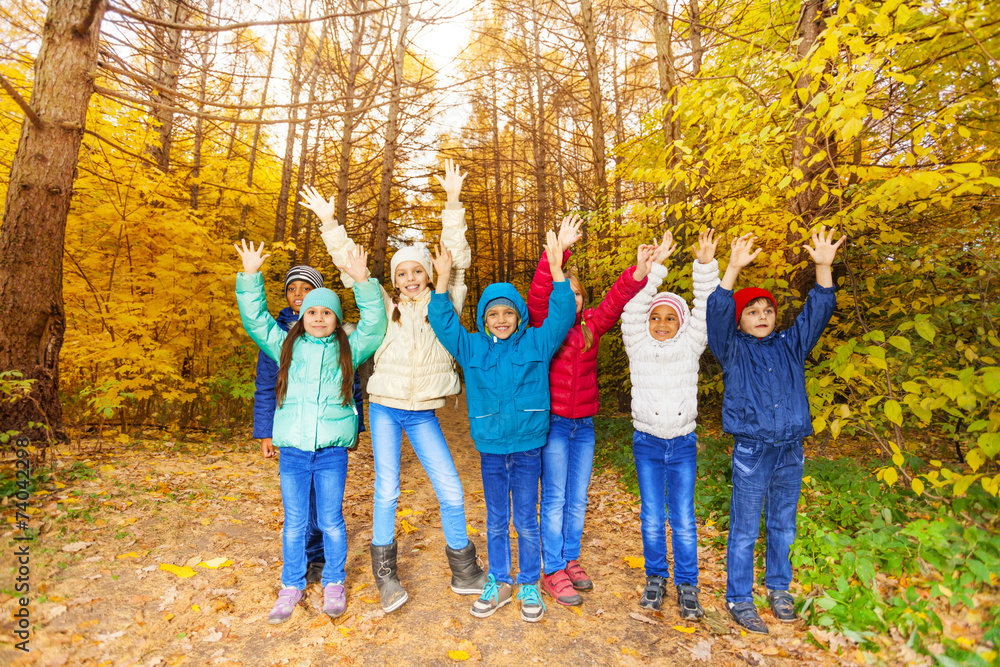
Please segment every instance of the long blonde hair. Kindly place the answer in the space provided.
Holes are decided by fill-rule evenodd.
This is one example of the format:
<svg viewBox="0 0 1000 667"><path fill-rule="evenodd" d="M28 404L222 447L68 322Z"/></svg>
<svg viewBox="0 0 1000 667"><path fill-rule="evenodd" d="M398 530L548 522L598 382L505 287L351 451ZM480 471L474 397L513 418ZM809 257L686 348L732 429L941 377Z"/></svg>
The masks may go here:
<svg viewBox="0 0 1000 667"><path fill-rule="evenodd" d="M580 293L582 298L581 315L581 328L585 343L583 349L584 352L588 351L593 345L594 339L593 332L590 330L582 316L586 310L588 305L587 300L587 293L583 288L579 279L575 273L569 274L569 281Z"/></svg>

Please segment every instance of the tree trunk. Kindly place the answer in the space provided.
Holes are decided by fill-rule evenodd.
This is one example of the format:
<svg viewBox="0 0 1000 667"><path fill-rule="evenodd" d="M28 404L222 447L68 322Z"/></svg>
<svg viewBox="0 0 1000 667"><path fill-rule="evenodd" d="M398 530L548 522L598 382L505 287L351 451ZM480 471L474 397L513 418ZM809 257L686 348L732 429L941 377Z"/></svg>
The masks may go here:
<svg viewBox="0 0 1000 667"><path fill-rule="evenodd" d="M596 46L596 29L593 12L592 0L581 0L581 26L587 62L587 76L592 134L592 142L595 183L595 198L598 209L608 206L607 187L605 135L600 84L599 62Z"/></svg>
<svg viewBox="0 0 1000 667"><path fill-rule="evenodd" d="M14 402L0 401L0 432L15 430L30 438L43 439L47 436L41 429L27 429L28 421L47 424L50 436L64 437L59 395L58 360L65 329L65 315L62 292L62 260L66 223L73 192L73 184L93 83L104 3L99 0L49 0L38 56L34 65L33 87L30 104L39 121L37 125L25 120L11 167L0 239L0 326L0 369L20 372L23 378L34 380L27 399Z"/></svg>
<svg viewBox="0 0 1000 667"><path fill-rule="evenodd" d="M398 135L398 120L404 73L403 68L406 46L406 36L409 23L409 0L400 0L399 5L400 16L398 36L392 65L393 77L388 114L381 172L379 197L373 233L373 258L372 275L379 281L383 281L386 262L390 197L395 164Z"/></svg>
<svg viewBox="0 0 1000 667"><path fill-rule="evenodd" d="M191 208L197 211L199 203L199 183L201 163L201 156L203 141L204 120L200 114L195 121L192 171L191 175L190 194ZM201 67L199 75L198 111L201 115L204 111L204 103L206 95L208 71L210 63L209 52L209 41L214 41L214 37L204 37L200 40L199 49L201 60ZM205 15L206 22L210 21L214 0L207 0ZM218 33L208 33L213 36Z"/></svg>
<svg viewBox="0 0 1000 667"><path fill-rule="evenodd" d="M269 59L268 67L261 96L260 108L257 117L258 122L255 126L254 135L248 160L248 170L246 184L247 190L251 191L253 187L253 175L262 126L259 121L262 120L266 103L268 90L273 70L273 66L277 47L280 36L280 31L276 30L275 39ZM249 204L243 203L241 210L239 229L239 238L243 240L245 232L245 225L248 212Z"/></svg>
<svg viewBox="0 0 1000 667"><path fill-rule="evenodd" d="M155 79L160 86L152 90L152 100L157 103L153 107L153 114L158 124L158 144L149 147L149 152L160 169L166 172L169 168L173 126L173 113L169 108L175 106L175 94L177 87L183 32L178 28L157 28L154 32L158 42L155 46L158 50L155 62L156 72ZM162 15L166 22L177 24L187 22L189 12L179 0L167 0ZM157 3L157 14L160 15L161 5Z"/></svg>
<svg viewBox="0 0 1000 667"><path fill-rule="evenodd" d="M338 224L346 227L350 169L353 140L353 130L358 121L355 115L355 98L357 90L357 82L361 67L360 54L366 21L367 0L361 0L360 4L351 0L349 6L353 21L350 51L348 58L348 69L344 78L345 89L343 98L345 103L336 185L337 183L336 217Z"/></svg>
<svg viewBox="0 0 1000 667"><path fill-rule="evenodd" d="M495 204L496 208L495 217L498 232L497 245L497 256L498 278L499 282L505 282L507 278L505 271L506 267L503 230L502 221L503 217L502 194L502 183L500 165L499 133L497 107L497 88L496 71L495 65L491 72L491 82L492 104L490 105L492 117L493 163Z"/></svg>
<svg viewBox="0 0 1000 667"><path fill-rule="evenodd" d="M535 86L537 97L537 106L534 114L533 137L537 205L536 220L536 231L538 243L538 256L544 246L548 222L550 205L546 177L546 164L547 160L546 149L545 116L545 91L543 85L542 75L545 69L541 59L540 38L541 22L537 6L537 0L532 0L533 26L533 39Z"/></svg>
<svg viewBox="0 0 1000 667"><path fill-rule="evenodd" d="M672 24L668 0L655 0L653 29L657 58L658 82L661 104L665 107L662 125L665 145L669 148L666 152L667 161L665 166L669 169L674 168L678 161L678 156L673 144L679 137L679 121L671 120L677 102L676 87L678 83L675 59L672 49ZM682 183L671 183L667 190L667 204L670 211L667 217L667 225L675 229L683 221L683 217L674 207L686 200L686 189Z"/></svg>
<svg viewBox="0 0 1000 667"><path fill-rule="evenodd" d="M289 118L285 142L285 149L283 158L273 238L275 242L284 241L287 217L288 201L293 165L292 165L298 113L298 106L302 84L302 62L309 36L308 24L303 24L298 27L299 39L295 55L295 61L290 86L290 103Z"/></svg>
<svg viewBox="0 0 1000 667"><path fill-rule="evenodd" d="M311 125L310 121L305 120L303 125L296 185L294 192L290 193L294 202L291 232L289 237L296 246L290 251L290 260L292 265L296 265L298 256L297 247L302 212L302 208L298 194L303 188L308 162L308 147ZM305 119L309 118L316 100L316 89L321 55L325 47L326 33L326 23L324 23L317 49L307 80L310 81L308 96L308 101L305 108Z"/></svg>

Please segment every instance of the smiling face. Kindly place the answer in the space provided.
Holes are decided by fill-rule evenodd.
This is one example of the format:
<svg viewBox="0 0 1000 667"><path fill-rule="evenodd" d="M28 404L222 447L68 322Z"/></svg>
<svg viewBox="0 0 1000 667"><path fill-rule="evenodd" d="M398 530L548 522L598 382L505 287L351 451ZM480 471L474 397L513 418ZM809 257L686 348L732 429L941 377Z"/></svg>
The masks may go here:
<svg viewBox="0 0 1000 667"><path fill-rule="evenodd" d="M656 340L661 342L672 338L675 336L680 326L680 320L676 311L673 307L665 304L661 304L652 310L649 317L649 331L651 336Z"/></svg>
<svg viewBox="0 0 1000 667"><path fill-rule="evenodd" d="M744 332L760 339L764 338L774 330L776 322L776 311L771 301L765 298L758 298L745 306L739 321L739 329Z"/></svg>
<svg viewBox="0 0 1000 667"><path fill-rule="evenodd" d="M295 280L288 284L286 288L286 297L289 307L291 307L294 313L298 314L303 300L308 293L314 289L310 283L300 280Z"/></svg>
<svg viewBox="0 0 1000 667"><path fill-rule="evenodd" d="M401 293L411 297L420 293L429 283L430 277L425 269L419 262L413 261L406 261L400 263L397 267L394 276L394 285Z"/></svg>
<svg viewBox="0 0 1000 667"><path fill-rule="evenodd" d="M338 324L337 317L332 309L321 306L310 306L302 315L302 319L306 333L316 338L324 338L334 333Z"/></svg>
<svg viewBox="0 0 1000 667"><path fill-rule="evenodd" d="M518 314L516 310L506 305L500 305L489 309L484 317L485 324L489 331L499 339L504 341L508 338L517 330Z"/></svg>

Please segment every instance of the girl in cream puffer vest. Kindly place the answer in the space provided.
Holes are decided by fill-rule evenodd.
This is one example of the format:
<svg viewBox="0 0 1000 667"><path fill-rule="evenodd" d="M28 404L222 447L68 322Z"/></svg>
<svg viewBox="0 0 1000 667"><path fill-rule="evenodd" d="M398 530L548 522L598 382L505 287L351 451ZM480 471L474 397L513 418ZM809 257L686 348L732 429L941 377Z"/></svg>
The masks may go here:
<svg viewBox="0 0 1000 667"><path fill-rule="evenodd" d="M375 468L372 550L372 566L384 612L392 612L409 599L396 574L395 514L400 490L400 465L402 434L404 430L439 499L442 528L447 542L446 553L452 571L451 590L461 594L480 594L487 577L477 562L475 545L467 537L462 485L434 410L446 404L446 397L458 394L462 389L453 358L439 342L426 317L431 296L433 268L429 252L423 246L411 245L397 251L390 261L394 290L391 295L382 290L388 322L387 333L374 355L374 371L368 383L370 428ZM467 290L463 277L471 262L471 253L465 237L466 225L459 196L465 176L450 160L446 160L445 177L437 177L448 197L442 217L442 244L453 254L454 266L449 283L449 294L456 313L461 315ZM333 205L312 189L303 191L304 205L314 211L323 223L320 233L335 264L340 265L355 245L333 218ZM348 288L354 281L342 272L341 279Z"/></svg>

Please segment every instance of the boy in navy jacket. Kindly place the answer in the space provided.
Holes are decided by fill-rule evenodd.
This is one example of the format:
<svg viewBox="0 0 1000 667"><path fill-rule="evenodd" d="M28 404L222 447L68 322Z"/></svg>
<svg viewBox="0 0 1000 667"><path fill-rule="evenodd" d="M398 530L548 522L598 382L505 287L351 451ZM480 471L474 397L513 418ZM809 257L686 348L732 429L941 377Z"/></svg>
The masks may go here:
<svg viewBox="0 0 1000 667"><path fill-rule="evenodd" d="M721 283L707 300L708 345L723 368L724 390L722 414L723 430L735 437L732 458L733 485L727 552L727 608L736 622L751 632L769 633L752 600L753 556L762 510L766 509L767 540L765 582L772 611L780 622L795 622L794 600L788 591L793 576L789 553L796 534L796 517L804 460L802 439L812 434L812 424L805 386L805 361L826 327L836 305L831 265L846 236L832 244L833 231L822 227L812 233L813 247L803 246L815 263L817 285L810 291L801 313L789 330L774 332L777 312L775 300L767 290L752 287L732 293L739 272L756 258L762 249L751 250L756 237L749 233L732 241L730 262Z"/></svg>
<svg viewBox="0 0 1000 667"><path fill-rule="evenodd" d="M546 444L550 421L549 364L576 320L576 300L561 269L562 250L553 231L549 231L546 250L554 281L547 317L540 327L530 327L526 303L511 283L495 283L485 288L477 308L478 333L470 333L462 327L447 295L452 257L442 245L433 265L438 273L436 289L428 308L428 318L440 342L464 369L471 436L480 455L487 517L489 572L486 586L470 613L483 619L511 601L510 550L509 525L512 517L517 532L519 557L518 590L522 620L533 622L541 620L545 609L536 584L541 574L541 548L537 509L542 447Z"/></svg>

